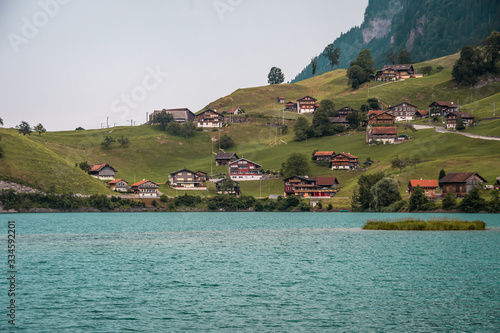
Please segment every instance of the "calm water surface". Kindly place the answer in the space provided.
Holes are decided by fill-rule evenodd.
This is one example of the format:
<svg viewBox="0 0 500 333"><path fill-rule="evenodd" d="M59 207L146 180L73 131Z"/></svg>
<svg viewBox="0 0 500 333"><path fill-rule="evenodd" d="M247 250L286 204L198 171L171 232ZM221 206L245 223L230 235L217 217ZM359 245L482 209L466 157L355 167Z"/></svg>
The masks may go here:
<svg viewBox="0 0 500 333"><path fill-rule="evenodd" d="M450 215L469 220L480 219L488 223L488 231L441 232L364 231L360 229L367 218L405 217L410 214L300 213L87 213L83 214L28 214L0 215L1 240L0 303L0 332L12 329L7 323L8 288L7 275L7 220L15 220L17 233L16 330L35 332L81 331L102 332L147 331L155 332L205 331L250 332L429 332L433 331L488 332L500 331L500 215ZM436 215L420 214L424 219Z"/></svg>

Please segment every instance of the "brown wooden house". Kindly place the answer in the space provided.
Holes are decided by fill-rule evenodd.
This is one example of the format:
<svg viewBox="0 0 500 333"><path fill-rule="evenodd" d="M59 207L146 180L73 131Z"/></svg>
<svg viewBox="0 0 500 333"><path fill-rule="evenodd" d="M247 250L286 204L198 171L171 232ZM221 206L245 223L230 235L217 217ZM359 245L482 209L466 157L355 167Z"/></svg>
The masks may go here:
<svg viewBox="0 0 500 333"><path fill-rule="evenodd" d="M296 112L297 112L297 103L290 101L285 104L285 111Z"/></svg>
<svg viewBox="0 0 500 333"><path fill-rule="evenodd" d="M423 74L416 74L415 70L411 64L394 64L392 65L386 65L380 70L376 72L375 79L378 81L390 81L402 79L412 78L419 77L423 77Z"/></svg>
<svg viewBox="0 0 500 333"><path fill-rule="evenodd" d="M450 112L458 111L458 105L457 105L450 101L434 101L428 106L431 108L437 108L441 109L441 113L439 114L431 114L431 116L436 115L445 116Z"/></svg>
<svg viewBox="0 0 500 333"><path fill-rule="evenodd" d="M302 98L297 100L297 111L299 114L308 113L313 113L315 110L317 106L316 102L318 100L310 96L306 96Z"/></svg>
<svg viewBox="0 0 500 333"><path fill-rule="evenodd" d="M241 193L240 186L238 182L233 180L234 186L230 188L224 188L221 186L224 180L224 178L221 178L214 182L214 183L216 186L216 190L218 194L233 194L237 196L239 196Z"/></svg>
<svg viewBox="0 0 500 333"><path fill-rule="evenodd" d="M341 125L345 127L346 128L350 127L350 124L346 117L329 117L330 123L333 125Z"/></svg>
<svg viewBox="0 0 500 333"><path fill-rule="evenodd" d="M349 114L353 112L357 112L357 110L353 109L348 106L346 106L338 110L337 111L337 115L338 117L342 117L346 118Z"/></svg>
<svg viewBox="0 0 500 333"><path fill-rule="evenodd" d="M397 138L397 127L393 126L387 127L376 127L368 126L367 129L366 142L371 144L372 140L374 141L386 143L392 143L396 142Z"/></svg>
<svg viewBox="0 0 500 333"><path fill-rule="evenodd" d="M216 128L223 127L224 123L224 116L213 110L209 109L200 113L196 116L198 124L197 125L198 127L209 128Z"/></svg>
<svg viewBox="0 0 500 333"><path fill-rule="evenodd" d="M215 156L216 166L226 166L230 163L239 159L238 155L235 153L219 153Z"/></svg>
<svg viewBox="0 0 500 333"><path fill-rule="evenodd" d="M152 114L149 115L149 124L155 124L154 119L154 117L162 112L164 112L173 116L175 121L182 124L183 123L187 121L194 121L195 117L194 113L187 108L179 108L175 109L170 109L154 110Z"/></svg>
<svg viewBox="0 0 500 333"><path fill-rule="evenodd" d="M359 164L357 157L354 156L349 153L343 153L338 153L333 156L331 160L332 165L331 168L332 170L337 169L346 169L351 170L357 167Z"/></svg>
<svg viewBox="0 0 500 333"><path fill-rule="evenodd" d="M365 121L364 120L364 124L375 126L380 125L394 125L395 121L395 116L394 116L390 113L387 111L383 112L379 113L381 114L376 114L372 116Z"/></svg>
<svg viewBox="0 0 500 333"><path fill-rule="evenodd" d="M429 116L429 111L427 110L417 110L415 113L415 119L421 119L428 118Z"/></svg>
<svg viewBox="0 0 500 333"><path fill-rule="evenodd" d="M473 124L474 120L474 116L464 112L452 111L454 112L450 112L445 116L447 119L446 128L448 128L455 129L459 117L461 117L463 122L464 126L470 126Z"/></svg>
<svg viewBox="0 0 500 333"><path fill-rule="evenodd" d="M109 182L110 189L119 192L127 192L128 190L128 182L127 182L123 179L116 179Z"/></svg>
<svg viewBox="0 0 500 333"><path fill-rule="evenodd" d="M286 197L292 195L294 195L306 198L310 198L333 197L338 190L339 183L336 177L316 177L298 176L295 176L284 179L284 196Z"/></svg>
<svg viewBox="0 0 500 333"><path fill-rule="evenodd" d="M419 186L424 190L425 196L429 198L434 199L436 195L436 190L439 186L438 181L434 179L411 179L408 184L408 191L410 196L412 195L416 187Z"/></svg>
<svg viewBox="0 0 500 333"><path fill-rule="evenodd" d="M409 103L405 102L392 106L386 111L395 117L395 121L409 121L414 120L416 111L417 111L417 107Z"/></svg>
<svg viewBox="0 0 500 333"><path fill-rule="evenodd" d="M280 104L284 104L285 102L285 97L280 96L278 97L277 98L277 102Z"/></svg>
<svg viewBox="0 0 500 333"><path fill-rule="evenodd" d="M170 186L177 189L188 190L206 190L206 173L202 173L201 178L200 175L201 171L194 172L185 168L172 172L169 177Z"/></svg>
<svg viewBox="0 0 500 333"><path fill-rule="evenodd" d="M442 189L443 197L449 192L453 192L456 196L461 197L465 196L469 191L476 187L481 188L483 184L488 182L476 172L466 172L464 173L449 173L439 181L439 185Z"/></svg>
<svg viewBox="0 0 500 333"><path fill-rule="evenodd" d="M335 154L335 152L333 151L316 151L314 154L314 160L323 160L330 161Z"/></svg>

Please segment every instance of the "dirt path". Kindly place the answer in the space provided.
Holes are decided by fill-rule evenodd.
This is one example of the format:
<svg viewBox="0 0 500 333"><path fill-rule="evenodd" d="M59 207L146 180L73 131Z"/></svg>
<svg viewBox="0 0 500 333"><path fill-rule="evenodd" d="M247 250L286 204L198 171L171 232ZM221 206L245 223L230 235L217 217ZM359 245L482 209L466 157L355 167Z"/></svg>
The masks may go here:
<svg viewBox="0 0 500 333"><path fill-rule="evenodd" d="M415 129L419 130L420 129L430 129L434 128L436 132L441 133L453 133L462 135L468 137L477 139L488 140L500 141L500 137L492 136L485 136L467 133L455 131L450 131L446 130L442 127L437 126L425 125L414 125Z"/></svg>

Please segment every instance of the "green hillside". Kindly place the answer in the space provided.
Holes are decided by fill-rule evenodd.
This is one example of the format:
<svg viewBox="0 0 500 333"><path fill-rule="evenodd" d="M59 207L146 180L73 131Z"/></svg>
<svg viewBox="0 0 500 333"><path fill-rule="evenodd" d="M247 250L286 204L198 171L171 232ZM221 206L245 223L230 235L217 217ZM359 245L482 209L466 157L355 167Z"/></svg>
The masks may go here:
<svg viewBox="0 0 500 333"><path fill-rule="evenodd" d="M357 156L362 163L369 157L376 162L367 170L345 171L334 171L312 165L310 176L338 176L342 190L338 193L339 198L351 196L358 177L364 172L385 171L395 176L400 184L401 194L405 193L406 183L409 178L437 178L440 169L444 168L448 172L477 171L491 183L500 175L497 165L500 165L500 141L489 141L469 138L456 134L440 134L431 129L411 132L400 127L397 133L414 137L411 141L396 145L368 146L365 142L365 134L361 132L346 135L315 138L300 142L293 141L293 131L283 136L278 135L276 127L265 125L282 117L281 105L275 104L275 96L285 96L287 100L295 100L309 94L320 99L331 98L338 108L347 105L358 108L367 101L369 88L370 97L378 97L387 107L405 100L424 109L434 100L459 100L463 110L474 109L474 115L483 118L492 117L492 102L500 106L500 82L493 82L478 89L454 88L450 77L451 66L456 59L457 54L414 66L430 65L434 67L441 65L444 69L423 78L385 84L373 81L356 91L348 88L344 70L338 70L296 83L241 89L210 104L209 107L224 111L227 107L242 106L250 117L243 123L234 123L218 132L196 132L194 137L188 138L173 136L153 126L120 127L96 130L49 132L39 135L23 136L13 129L0 129L1 143L5 154L0 160L0 176L15 178L47 190L53 186L55 191L89 194L96 193L112 193L101 182L94 179L75 167L75 163L86 161L90 164L108 163L118 170L116 177L125 179L130 183L146 178L162 184L166 182L170 173L178 169L186 167L195 171L199 170L215 175L225 173L228 168L215 166L213 153L218 151L217 139L221 133L228 133L235 142L235 146L229 150L262 165L265 170L280 170L282 164L292 152L301 152L310 157L313 150L333 150L337 152L348 152ZM242 193L256 196L282 193L282 180L242 182ZM406 168L400 175L399 170L391 169L390 161L396 157L419 157L424 161L415 167ZM477 126L466 131L476 134L499 135L500 120L479 122ZM100 144L106 135L117 139L123 136L130 140L130 147L121 148L116 142L109 149L104 149ZM286 112L287 123L291 128L296 114ZM174 195L175 191L162 186L161 190L170 195ZM347 199L340 199L347 205Z"/></svg>

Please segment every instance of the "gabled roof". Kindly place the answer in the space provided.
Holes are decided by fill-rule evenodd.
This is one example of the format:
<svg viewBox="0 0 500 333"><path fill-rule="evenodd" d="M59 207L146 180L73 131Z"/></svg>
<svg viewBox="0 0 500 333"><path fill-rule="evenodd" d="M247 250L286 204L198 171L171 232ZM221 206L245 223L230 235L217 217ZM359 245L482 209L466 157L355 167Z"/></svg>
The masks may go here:
<svg viewBox="0 0 500 333"><path fill-rule="evenodd" d="M416 106L411 104L407 102L403 102L401 103L400 103L390 107L389 109L394 109L392 108L398 107L404 104L406 104L408 106L412 107L417 108Z"/></svg>
<svg viewBox="0 0 500 333"><path fill-rule="evenodd" d="M378 115L382 113L384 111L378 110L371 110L369 111L368 112L368 117L370 117L372 115Z"/></svg>
<svg viewBox="0 0 500 333"><path fill-rule="evenodd" d="M106 163L102 163L104 164L96 164L89 166L91 167L89 171L90 172L97 172L99 171L106 166L110 167L115 172L117 172L117 170L116 170L108 164Z"/></svg>
<svg viewBox="0 0 500 333"><path fill-rule="evenodd" d="M136 187L148 182L150 182L156 185L158 185L158 184L149 180L144 179L140 181L135 183L136 184L132 184L131 187Z"/></svg>
<svg viewBox="0 0 500 333"><path fill-rule="evenodd" d="M238 157L236 153L218 153L215 157L216 160L228 160L232 158L235 155L238 160Z"/></svg>
<svg viewBox="0 0 500 333"><path fill-rule="evenodd" d="M373 127L372 130L372 134L375 135L397 135L397 127Z"/></svg>
<svg viewBox="0 0 500 333"><path fill-rule="evenodd" d="M348 106L346 106L342 108L336 111L358 111Z"/></svg>
<svg viewBox="0 0 500 333"><path fill-rule="evenodd" d="M446 115L447 119L450 115L456 115L454 116L460 117L464 119L471 119L475 118L474 116L469 114L465 112L452 111Z"/></svg>
<svg viewBox="0 0 500 333"><path fill-rule="evenodd" d="M471 177L475 175L481 179L485 182L487 182L486 180L477 173L475 172L466 172L464 173L449 173L445 176L439 181L439 184L446 183L464 183Z"/></svg>
<svg viewBox="0 0 500 333"><path fill-rule="evenodd" d="M298 178L305 181L310 182L315 182L315 178L313 177L311 178L306 176L296 175L295 176L289 177L284 179L284 182L293 178Z"/></svg>
<svg viewBox="0 0 500 333"><path fill-rule="evenodd" d="M429 111L427 110L418 110L417 109L416 114L424 115L428 115Z"/></svg>
<svg viewBox="0 0 500 333"><path fill-rule="evenodd" d="M180 169L169 174L172 175L185 171L190 173L195 174L195 172L187 169L185 168L181 168L183 169Z"/></svg>
<svg viewBox="0 0 500 333"><path fill-rule="evenodd" d="M290 101L285 104L286 105L294 105L297 103Z"/></svg>
<svg viewBox="0 0 500 333"><path fill-rule="evenodd" d="M109 184L115 184L121 181L122 181L128 184L128 182L123 179L115 179L111 181L110 180Z"/></svg>
<svg viewBox="0 0 500 333"><path fill-rule="evenodd" d="M382 71L387 69L402 70L406 70L411 69L413 68L412 64L394 64L390 65L384 65L382 69Z"/></svg>
<svg viewBox="0 0 500 333"><path fill-rule="evenodd" d="M342 155L351 159L357 159L357 157L350 154L351 153L347 153L341 152L343 153L338 153L334 156L337 156Z"/></svg>
<svg viewBox="0 0 500 333"><path fill-rule="evenodd" d="M435 188L439 187L438 181L434 179L411 179L409 182L409 186L411 187L415 187L419 186L423 188Z"/></svg>
<svg viewBox="0 0 500 333"><path fill-rule="evenodd" d="M280 96L276 98L281 99L283 99L284 101L285 97Z"/></svg>
<svg viewBox="0 0 500 333"><path fill-rule="evenodd" d="M434 101L428 106L431 106L435 104L442 107L447 107L456 108L459 106L450 101Z"/></svg>
<svg viewBox="0 0 500 333"><path fill-rule="evenodd" d="M189 112L193 114L194 116L194 113L190 110L187 108L173 108L175 109L170 109L154 110L153 114L161 113L161 112L165 111L167 113L176 113Z"/></svg>
<svg viewBox="0 0 500 333"><path fill-rule="evenodd" d="M206 110L196 115L198 117L203 114L209 112L215 113L216 114L222 117L223 116L219 113L213 110L209 109Z"/></svg>
<svg viewBox="0 0 500 333"><path fill-rule="evenodd" d="M310 96L305 96L302 98L297 100L298 102L304 100L308 98L314 101L316 101L318 100Z"/></svg>
<svg viewBox="0 0 500 333"><path fill-rule="evenodd" d="M333 151L318 151L316 152L315 152L314 156L330 156L336 153Z"/></svg>
<svg viewBox="0 0 500 333"><path fill-rule="evenodd" d="M256 166L261 167L261 165L259 164L244 158L241 158L239 159L229 163L229 165L237 164L240 161L246 161L251 163L255 165Z"/></svg>
<svg viewBox="0 0 500 333"><path fill-rule="evenodd" d="M208 175L206 172L200 171L196 171L195 175L196 174L199 174Z"/></svg>
<svg viewBox="0 0 500 333"><path fill-rule="evenodd" d="M316 177L312 179L315 179L316 183L316 185L323 186L332 186L335 184L339 184L339 183L336 177Z"/></svg>
<svg viewBox="0 0 500 333"><path fill-rule="evenodd" d="M240 108L238 107L234 107L232 108L227 112L230 114L234 113L235 112L240 110Z"/></svg>
<svg viewBox="0 0 500 333"><path fill-rule="evenodd" d="M377 118L382 115L388 115L393 118L396 118L388 111L382 111L379 113L375 114L369 118L368 119L368 120Z"/></svg>

